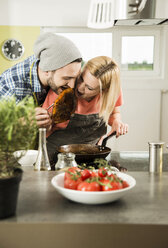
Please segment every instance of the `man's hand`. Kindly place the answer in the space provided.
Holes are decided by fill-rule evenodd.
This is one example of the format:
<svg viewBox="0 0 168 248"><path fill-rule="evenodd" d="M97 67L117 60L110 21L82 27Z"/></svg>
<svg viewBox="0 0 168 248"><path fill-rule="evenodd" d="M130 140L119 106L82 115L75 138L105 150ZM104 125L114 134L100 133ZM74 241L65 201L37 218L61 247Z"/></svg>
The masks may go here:
<svg viewBox="0 0 168 248"><path fill-rule="evenodd" d="M49 113L46 109L40 107L36 107L38 108L35 108L35 114L38 127L42 128L46 128L48 132L51 129L52 125L52 121L51 117Z"/></svg>

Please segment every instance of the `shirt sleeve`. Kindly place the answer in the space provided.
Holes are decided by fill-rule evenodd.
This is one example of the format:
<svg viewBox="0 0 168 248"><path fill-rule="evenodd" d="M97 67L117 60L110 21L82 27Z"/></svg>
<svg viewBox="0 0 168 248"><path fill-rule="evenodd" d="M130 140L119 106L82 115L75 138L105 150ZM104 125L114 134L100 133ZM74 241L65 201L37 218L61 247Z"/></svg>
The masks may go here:
<svg viewBox="0 0 168 248"><path fill-rule="evenodd" d="M0 99L7 98L7 97L11 97L15 93L13 88L9 88L5 80L2 80L0 77Z"/></svg>

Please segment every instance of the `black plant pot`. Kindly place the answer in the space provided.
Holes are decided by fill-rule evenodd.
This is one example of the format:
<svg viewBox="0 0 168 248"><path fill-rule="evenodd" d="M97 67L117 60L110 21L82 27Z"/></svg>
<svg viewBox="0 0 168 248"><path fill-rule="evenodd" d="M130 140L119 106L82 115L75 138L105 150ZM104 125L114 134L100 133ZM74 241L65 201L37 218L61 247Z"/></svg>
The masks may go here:
<svg viewBox="0 0 168 248"><path fill-rule="evenodd" d="M22 178L22 173L24 172L20 169L17 169L14 176L10 178L0 179L0 219L6 218L11 216L15 215L16 211L17 202L19 189L19 185Z"/></svg>

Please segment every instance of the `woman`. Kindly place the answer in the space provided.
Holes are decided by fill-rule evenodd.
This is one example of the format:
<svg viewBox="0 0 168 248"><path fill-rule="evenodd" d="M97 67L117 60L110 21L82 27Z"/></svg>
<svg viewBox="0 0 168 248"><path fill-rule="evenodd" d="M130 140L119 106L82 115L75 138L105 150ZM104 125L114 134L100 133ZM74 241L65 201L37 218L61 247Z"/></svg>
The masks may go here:
<svg viewBox="0 0 168 248"><path fill-rule="evenodd" d="M103 138L107 131L107 124L113 127L108 135L114 131L116 131L116 137L125 133L128 132L128 125L123 123L121 120L121 116L119 107L121 106L123 102L120 81L119 69L115 62L111 58L104 56L100 56L92 59L87 62L79 79L78 79L75 91L77 98L77 107L74 115L72 115L69 121L62 123L53 126L48 134L47 142L49 155L50 154L55 151L55 146L58 146L66 144L74 144L84 143L101 144ZM51 90L50 90L43 105L44 109L52 104L57 97L57 95Z"/></svg>

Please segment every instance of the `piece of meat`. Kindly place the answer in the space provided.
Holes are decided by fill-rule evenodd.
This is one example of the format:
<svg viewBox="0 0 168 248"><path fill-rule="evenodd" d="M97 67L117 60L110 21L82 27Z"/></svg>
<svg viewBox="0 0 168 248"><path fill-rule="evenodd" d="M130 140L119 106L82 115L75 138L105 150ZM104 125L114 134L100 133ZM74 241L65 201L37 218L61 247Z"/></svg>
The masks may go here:
<svg viewBox="0 0 168 248"><path fill-rule="evenodd" d="M53 108L52 117L54 121L55 124L61 123L66 121L69 120L71 115L75 112L76 104L76 98L74 92L75 91L71 88L67 88L69 89L66 89L59 95L54 104Z"/></svg>

